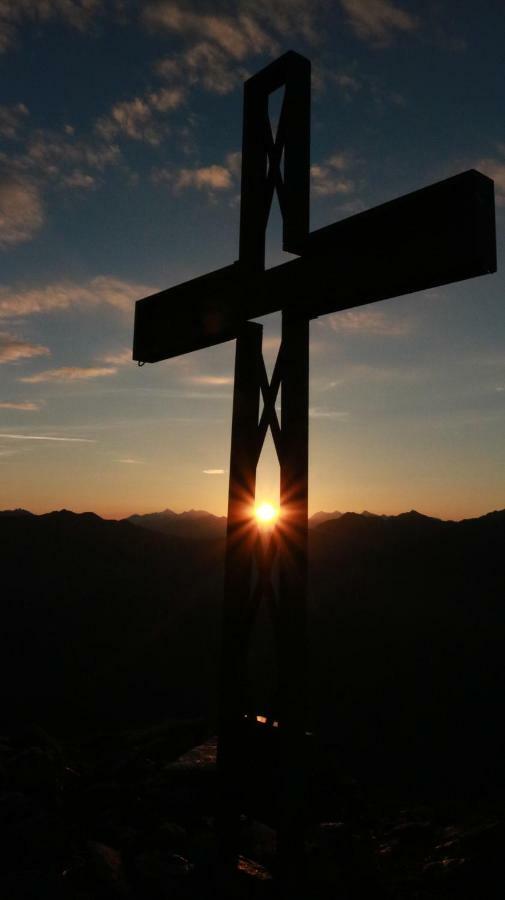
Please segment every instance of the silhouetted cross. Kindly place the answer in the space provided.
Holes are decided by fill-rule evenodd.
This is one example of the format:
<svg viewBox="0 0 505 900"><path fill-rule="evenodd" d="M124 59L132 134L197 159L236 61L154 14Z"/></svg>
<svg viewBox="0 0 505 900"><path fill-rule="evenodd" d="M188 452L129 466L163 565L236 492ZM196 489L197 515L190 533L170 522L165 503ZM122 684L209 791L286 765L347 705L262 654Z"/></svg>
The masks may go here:
<svg viewBox="0 0 505 900"><path fill-rule="evenodd" d="M316 231L309 232L310 127L310 62L290 51L245 83L239 259L236 263L136 302L133 358L141 363L154 362L237 338L232 428L220 693L219 766L221 777L221 834L225 855L232 862L237 856L237 825L249 772L242 770L250 736L244 737L245 721L268 729L268 718L254 715L248 706L248 652L254 619L261 599L267 600L275 630L278 675L272 760L277 769L269 783L275 784L280 869L289 885L287 896L300 890L299 866L303 855L305 728L308 465L308 424L309 320L321 315L491 272L496 270L493 181L472 170ZM274 545L258 555L257 532L253 524L257 464L269 426L280 463L281 512ZM265 271L265 237L274 191L278 196L283 222L283 249L299 257ZM282 309L282 341L272 378L268 380L261 352L262 326L249 321ZM272 133L268 110L270 93L284 86L284 97L275 139ZM279 569L277 601L271 572L275 559ZM252 584L255 559L261 571L255 588ZM274 407L281 388L281 423Z"/></svg>
<svg viewBox="0 0 505 900"><path fill-rule="evenodd" d="M310 61L290 51L245 83L241 198L240 253L236 263L140 300L136 306L133 359L143 362L155 362L235 338L244 322L284 308L296 307L312 317L496 271L493 182L474 169L313 232L309 232L310 121ZM283 222L283 248L300 257L264 272L265 234L274 190L278 195ZM285 92L275 141L268 116L268 95L284 85Z"/></svg>

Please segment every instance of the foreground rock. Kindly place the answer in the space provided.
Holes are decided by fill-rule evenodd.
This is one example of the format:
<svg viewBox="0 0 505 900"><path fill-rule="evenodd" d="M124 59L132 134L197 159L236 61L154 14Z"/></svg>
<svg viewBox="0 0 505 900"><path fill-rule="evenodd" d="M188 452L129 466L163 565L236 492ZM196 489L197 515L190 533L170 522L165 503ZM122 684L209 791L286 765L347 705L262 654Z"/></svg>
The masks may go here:
<svg viewBox="0 0 505 900"><path fill-rule="evenodd" d="M236 872L227 878L217 875L215 738L191 747L196 727L167 723L156 729L107 736L62 746L34 730L0 739L0 760L4 777L0 792L0 895L10 900L184 900L224 899L262 900L275 897L275 832L268 825L242 816L239 835L240 855ZM382 900L496 900L504 894L503 854L505 823L496 799L477 807L448 810L442 806L403 807L395 800L342 789L339 803L336 788L340 776L332 775L326 758L327 774L338 817L313 823L307 832L306 859L310 897L316 900Z"/></svg>

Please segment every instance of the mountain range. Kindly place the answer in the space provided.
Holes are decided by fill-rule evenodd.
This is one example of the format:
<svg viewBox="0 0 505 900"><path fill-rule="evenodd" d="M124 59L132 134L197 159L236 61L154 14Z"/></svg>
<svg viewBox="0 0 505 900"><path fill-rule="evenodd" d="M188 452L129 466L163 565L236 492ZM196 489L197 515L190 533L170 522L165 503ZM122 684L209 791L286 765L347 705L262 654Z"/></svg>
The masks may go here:
<svg viewBox="0 0 505 900"><path fill-rule="evenodd" d="M135 514L128 517L125 521L137 526L168 535L176 535L191 538L216 538L225 536L227 519L223 516L216 516L205 511L192 509L178 514L168 508L163 511L139 515Z"/></svg>
<svg viewBox="0 0 505 900"><path fill-rule="evenodd" d="M179 513L167 508L163 511L143 514L132 514L122 521L159 533L194 539L213 539L226 536L227 517L223 516L217 516L204 510L190 510ZM309 528L316 527L323 522L340 517L342 513L338 511L330 512L319 511L309 518ZM32 516L32 513L24 509L0 511L0 517L9 517Z"/></svg>
<svg viewBox="0 0 505 900"><path fill-rule="evenodd" d="M168 508L162 511L142 514L133 514L120 521L127 522L140 527L167 535L171 535L193 539L213 539L226 536L227 516L217 516L206 511L192 509L178 513ZM326 522L340 518L345 514L336 510L331 512L319 511L311 515L308 521L309 529L313 529ZM0 511L0 517L14 517L33 516L34 514L27 510L20 508L18 509ZM359 515L369 518L393 518L386 516L380 516L365 510Z"/></svg>
<svg viewBox="0 0 505 900"><path fill-rule="evenodd" d="M129 516L126 520L132 524L165 534L193 538L211 538L224 537L226 533L227 518L223 516L216 516L202 510L191 510L178 514L169 509L163 511L140 515L136 514ZM319 511L309 518L309 528L313 528L325 521L338 518L343 514L338 511L330 512Z"/></svg>
<svg viewBox="0 0 505 900"><path fill-rule="evenodd" d="M403 776L405 781L437 778L445 784L458 776L482 781L497 775L505 748L503 716L505 608L503 549L505 542L505 510L459 522L446 522L411 511L395 517L349 513L320 520L310 531L310 586L309 595L310 679L308 690L312 726L340 749L343 767L375 780ZM201 512L157 514L141 527L130 520L109 521L90 513L55 512L39 516L17 510L0 513L1 629L0 636L0 698L4 723L35 721L54 732L79 732L153 722L166 715L215 717L224 551L223 520ZM269 708L275 677L267 619L260 616L252 654L253 667L258 676L255 695L259 711ZM180 532L165 533L152 527L152 522L176 522Z"/></svg>

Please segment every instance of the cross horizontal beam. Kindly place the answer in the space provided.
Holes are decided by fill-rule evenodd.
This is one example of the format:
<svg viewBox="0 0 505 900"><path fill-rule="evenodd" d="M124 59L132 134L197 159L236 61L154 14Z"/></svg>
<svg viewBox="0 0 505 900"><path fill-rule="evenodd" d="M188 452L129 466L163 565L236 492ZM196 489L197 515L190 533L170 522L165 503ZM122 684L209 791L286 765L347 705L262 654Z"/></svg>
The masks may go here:
<svg viewBox="0 0 505 900"><path fill-rule="evenodd" d="M497 271L493 181L473 169L461 174L366 211L309 234L300 257L276 267L255 274L236 263L140 300L136 303L133 358L141 362L155 362L234 339L245 322L284 309L297 309L309 318Z"/></svg>

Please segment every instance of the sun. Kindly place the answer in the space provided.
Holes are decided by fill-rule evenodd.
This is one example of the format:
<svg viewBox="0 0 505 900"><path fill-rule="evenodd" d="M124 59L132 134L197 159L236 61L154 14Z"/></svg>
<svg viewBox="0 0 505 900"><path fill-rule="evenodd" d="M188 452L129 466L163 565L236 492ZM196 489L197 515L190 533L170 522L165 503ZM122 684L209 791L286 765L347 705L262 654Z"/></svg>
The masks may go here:
<svg viewBox="0 0 505 900"><path fill-rule="evenodd" d="M259 523L273 523L278 516L278 509L274 506L268 502L264 502L255 508L255 515Z"/></svg>

